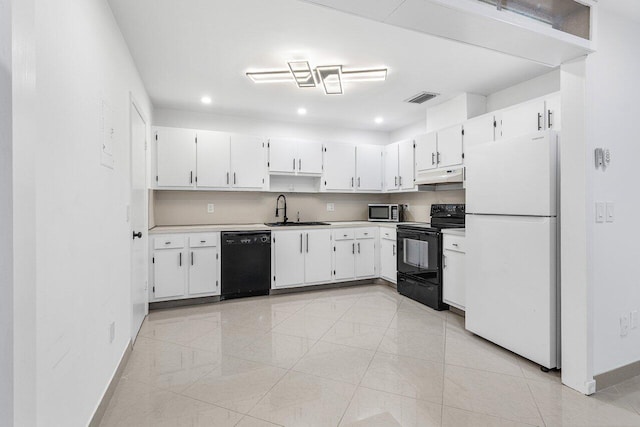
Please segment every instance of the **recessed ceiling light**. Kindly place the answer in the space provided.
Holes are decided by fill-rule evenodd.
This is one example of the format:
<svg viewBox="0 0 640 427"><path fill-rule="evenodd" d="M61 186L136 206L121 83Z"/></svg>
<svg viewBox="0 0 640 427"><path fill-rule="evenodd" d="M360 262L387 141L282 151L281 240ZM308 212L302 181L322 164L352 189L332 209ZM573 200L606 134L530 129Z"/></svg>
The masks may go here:
<svg viewBox="0 0 640 427"><path fill-rule="evenodd" d="M307 113L307 112L306 108L302 108L302 106L300 109L299 107L297 111L299 115L306 115Z"/></svg>
<svg viewBox="0 0 640 427"><path fill-rule="evenodd" d="M212 103L212 98L208 96L204 96L201 98L201 102L206 105L208 105Z"/></svg>
<svg viewBox="0 0 640 427"><path fill-rule="evenodd" d="M384 121L385 120L381 117L376 117L375 119L375 123L378 124L382 124Z"/></svg>

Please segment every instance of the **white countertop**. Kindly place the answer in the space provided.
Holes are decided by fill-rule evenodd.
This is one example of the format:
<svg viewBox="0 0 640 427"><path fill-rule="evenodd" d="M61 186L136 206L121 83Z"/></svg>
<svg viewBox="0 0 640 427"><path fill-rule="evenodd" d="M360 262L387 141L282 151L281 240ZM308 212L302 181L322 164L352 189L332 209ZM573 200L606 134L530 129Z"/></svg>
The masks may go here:
<svg viewBox="0 0 640 427"><path fill-rule="evenodd" d="M150 229L148 234L183 233L194 233L224 231L252 231L295 230L300 230L324 228L340 228L363 227L379 227L394 228L402 224L416 224L409 222L398 223L392 222L347 221L333 222L326 222L330 225L324 226L298 226L288 227L284 226L270 227L263 224L224 224L202 225L168 226L157 226Z"/></svg>
<svg viewBox="0 0 640 427"><path fill-rule="evenodd" d="M465 230L465 228L451 228L449 229L444 229L442 230L442 234L455 235L464 237L466 233Z"/></svg>

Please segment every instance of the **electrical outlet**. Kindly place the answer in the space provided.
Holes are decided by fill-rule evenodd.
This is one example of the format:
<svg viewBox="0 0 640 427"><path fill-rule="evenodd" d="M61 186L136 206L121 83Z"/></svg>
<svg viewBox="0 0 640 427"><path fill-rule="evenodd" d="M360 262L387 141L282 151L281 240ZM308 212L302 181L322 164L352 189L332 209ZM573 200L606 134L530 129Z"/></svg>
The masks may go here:
<svg viewBox="0 0 640 427"><path fill-rule="evenodd" d="M603 223L605 220L605 215L606 217L605 210L605 203L601 202L596 202L596 222L599 223Z"/></svg>
<svg viewBox="0 0 640 427"><path fill-rule="evenodd" d="M335 210L335 204L333 203L327 203L326 206L326 210L329 212L334 212Z"/></svg>
<svg viewBox="0 0 640 427"><path fill-rule="evenodd" d="M606 205L606 222L611 223L615 222L614 221L615 212L614 207L614 203L612 202L607 202Z"/></svg>
<svg viewBox="0 0 640 427"><path fill-rule="evenodd" d="M629 326L629 315L625 313L620 317L620 336L625 336L628 334Z"/></svg>
<svg viewBox="0 0 640 427"><path fill-rule="evenodd" d="M108 342L112 343L115 339L115 322L111 322L109 329L109 337L110 341Z"/></svg>
<svg viewBox="0 0 640 427"><path fill-rule="evenodd" d="M630 316L631 322L631 329L635 329L638 328L638 312L639 311L635 310L633 311L632 311Z"/></svg>
<svg viewBox="0 0 640 427"><path fill-rule="evenodd" d="M207 213L214 213L214 204L210 203L208 204L207 205Z"/></svg>
<svg viewBox="0 0 640 427"><path fill-rule="evenodd" d="M411 211L410 210L410 206L409 204L405 204L404 206L404 210L407 212Z"/></svg>

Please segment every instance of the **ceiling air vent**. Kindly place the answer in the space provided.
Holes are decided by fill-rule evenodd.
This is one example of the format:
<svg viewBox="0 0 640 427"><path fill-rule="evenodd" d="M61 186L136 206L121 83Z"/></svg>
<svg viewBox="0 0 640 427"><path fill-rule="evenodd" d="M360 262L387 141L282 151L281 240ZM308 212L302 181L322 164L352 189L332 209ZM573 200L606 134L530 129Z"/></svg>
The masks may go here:
<svg viewBox="0 0 640 427"><path fill-rule="evenodd" d="M435 93L423 92L421 92L405 100L405 102L417 104L421 104L434 98L439 95Z"/></svg>

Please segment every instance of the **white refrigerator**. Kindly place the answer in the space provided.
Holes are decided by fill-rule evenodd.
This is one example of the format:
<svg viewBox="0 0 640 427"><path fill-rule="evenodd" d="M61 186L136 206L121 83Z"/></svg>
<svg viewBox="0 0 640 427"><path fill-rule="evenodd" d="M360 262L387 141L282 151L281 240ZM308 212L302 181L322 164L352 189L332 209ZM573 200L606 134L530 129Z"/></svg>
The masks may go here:
<svg viewBox="0 0 640 427"><path fill-rule="evenodd" d="M559 318L558 253L558 220L559 208L558 197L559 179L557 158L559 137L553 130L482 144L469 148L465 154L466 178L466 263L467 267L466 316L466 329L547 368L559 368Z"/></svg>

